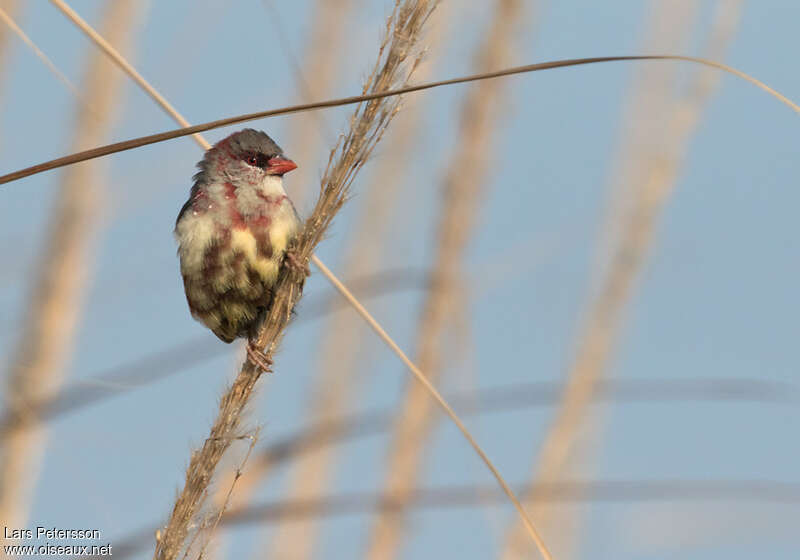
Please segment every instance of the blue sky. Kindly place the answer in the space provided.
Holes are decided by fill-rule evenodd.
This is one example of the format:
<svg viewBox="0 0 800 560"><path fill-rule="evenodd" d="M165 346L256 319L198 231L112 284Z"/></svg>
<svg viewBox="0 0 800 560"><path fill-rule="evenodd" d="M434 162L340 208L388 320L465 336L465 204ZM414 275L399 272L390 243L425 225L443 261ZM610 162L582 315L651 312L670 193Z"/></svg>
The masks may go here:
<svg viewBox="0 0 800 560"><path fill-rule="evenodd" d="M650 258L626 315L619 344L608 373L615 379L749 378L796 383L800 268L796 232L798 162L792 149L800 124L796 114L750 85L726 75L692 137L687 160L657 229ZM590 291L593 258L624 130L622 118L637 66L615 63L508 78L506 115L500 116L491 148L493 170L464 267L468 286L491 285L469 303L469 380L455 367L442 384L449 390L564 378ZM223 387L232 377L241 352L234 346L179 374L53 421L30 525L97 527L112 543L133 529L159 523L167 513L192 448L205 437ZM199 150L184 138L107 158L103 226L68 381L88 387L105 370L205 334L185 308L171 231L176 214L187 195ZM280 6L280 21L257 0L229 4L178 0L147 3L135 36L134 63L193 123L293 103L299 94L290 56L303 60L314 2L304 1ZM749 403L598 404L591 419L598 437L588 479L797 480L800 456L794 440L798 406ZM799 548L789 519L798 517L797 503L666 501L581 504L580 558L693 559L794 558ZM424 111L425 127L407 161L407 179L395 211L383 268L429 266L442 176L457 139L457 110L466 85L418 94L405 102ZM514 54L517 64L572 57L642 53L650 2L527 2ZM15 39L0 91L0 169L9 171L61 155L68 149L75 104L69 93L20 42ZM6 265L0 269L0 349L5 357L14 346L60 174L53 171L1 187L0 232ZM800 76L794 71L800 3L747 1L726 62L759 78L794 99L800 99ZM304 424L326 321L296 321L277 359L276 374L265 378L249 421L263 426L261 444L268 444ZM496 551L513 509L506 506L412 513L404 558L487 558ZM469 418L468 424L509 481L524 481L553 409L530 409ZM356 93L374 55L390 2L356 0L331 96ZM20 24L66 75L79 84L90 43L50 5L30 2L20 13ZM452 8L447 41L431 57L435 78L470 73L473 53L491 14L491 1ZM491 484L490 477L451 425L441 423L426 463L426 484ZM372 358L363 368L358 410L397 404L409 377L395 357L364 330L363 346ZM373 437L342 445L335 492L376 490L382 480L386 438ZM336 271L362 205L362 193L381 184L370 171L394 155L379 147L370 168L355 180L353 200L342 212L318 254ZM365 513L325 521L318 558L354 558L362 552L372 519ZM373 300L368 304L404 348L412 349L422 291L410 290ZM114 141L175 127L143 94L127 83ZM686 54L700 54L714 3L701 1ZM275 137L289 156L300 148L287 143L295 116L253 123ZM261 528L236 529L234 555L245 555L263 538ZM100 25L102 1L75 1L74 8L93 25ZM259 495L262 500L281 499L286 470L278 470ZM491 266L516 246L513 271L493 279ZM350 110L325 112L325 129L341 131ZM304 289L309 298L333 292L316 273ZM297 161L319 177L328 157L322 152L314 161ZM221 129L207 135L214 142L235 129Z"/></svg>

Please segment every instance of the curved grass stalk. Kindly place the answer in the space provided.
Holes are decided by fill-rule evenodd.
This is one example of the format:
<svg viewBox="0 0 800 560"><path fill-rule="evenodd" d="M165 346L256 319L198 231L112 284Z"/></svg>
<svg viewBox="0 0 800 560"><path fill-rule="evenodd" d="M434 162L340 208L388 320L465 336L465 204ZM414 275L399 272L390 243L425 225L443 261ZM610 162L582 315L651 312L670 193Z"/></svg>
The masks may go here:
<svg viewBox="0 0 800 560"><path fill-rule="evenodd" d="M358 106L352 118L350 131L332 151L317 204L298 238L295 250L301 260L312 262L401 359L451 417L495 477L518 511L543 557L549 560L550 556L521 505L500 474L457 416L425 376L407 357L351 293L312 252L323 237L334 216L344 203L355 175L364 164L399 108L397 99L387 104L382 101L388 96L376 95L374 99ZM190 524L205 498L209 483L222 456L236 436L242 413L261 373L248 358L230 389L222 398L218 415L202 448L193 454L187 472L186 483L176 502L164 531L158 533L154 558L160 560L174 559L183 549ZM386 38L380 50L376 64L364 90L377 94L391 88L399 79L406 80L419 63L419 55L414 53L415 43L436 2L432 0L409 0L402 3L398 0L392 15L388 20ZM271 359L281 339L295 304L299 300L304 279L299 271L290 271L283 275L277 284L272 305L257 338L257 346L265 349L264 354ZM189 124L119 53L61 0L50 0L74 22L169 114L185 127ZM206 149L211 147L198 133L194 133L195 140Z"/></svg>
<svg viewBox="0 0 800 560"><path fill-rule="evenodd" d="M715 89L720 75L707 68L698 68L698 72L691 77L685 94L678 98L664 86L675 82L674 76L643 75L636 83L633 104L626 121L631 123L628 140L620 151L621 163L610 184L621 190L614 199L627 202L625 211L612 212L604 225L605 231L617 230L617 241L614 245L596 297L587 310L584 328L568 371L563 399L542 442L531 471L531 486L555 484L569 474L570 455L584 426L597 384L603 380L621 334L625 311L633 297L651 251L659 219L673 193L688 150L689 142ZM719 1L707 49L711 56L723 57L736 28L737 1ZM655 30L649 37L675 36L677 28L675 18L685 22L693 18L682 13L681 6L691 11L692 2L664 1L653 16ZM568 527L578 522L553 510L552 504L540 503L531 511L538 524L561 534L565 549L577 540ZM507 532L504 556L507 560L525 557L529 548L523 528L514 521ZM646 124L654 113L663 118L655 126ZM599 424L596 416L592 424Z"/></svg>
<svg viewBox="0 0 800 560"><path fill-rule="evenodd" d="M318 102L301 104L229 117L115 143L76 153L44 162L0 176L0 185L50 170L95 158L222 127L276 116L361 103L440 87L552 69L600 63L630 61L684 61L711 67L736 76L763 90L800 115L800 105L758 79L730 66L711 60L690 56L668 55L636 55L582 58L560 60L519 66L496 71L401 87L381 92L375 92Z"/></svg>
<svg viewBox="0 0 800 560"><path fill-rule="evenodd" d="M98 203L102 193L96 161L70 168L64 172L53 213L49 221L50 229L29 300L27 315L22 324L20 339L11 358L5 395L9 419L2 440L3 455L0 464L0 518L8 527L21 527L25 524L46 441L46 433L35 403L48 399L59 392L71 353L75 332L80 320L86 286L93 259L92 251L100 219ZM87 98L95 108L90 113L85 103L77 106L77 122L72 142L76 150L88 147L106 139L115 117L122 82L112 66L98 53L92 53L87 64ZM126 44L131 40L137 4L134 0L121 0L108 5L103 24L118 42Z"/></svg>
<svg viewBox="0 0 800 560"><path fill-rule="evenodd" d="M409 105L393 123L391 136L386 139L382 151L388 156L376 161L370 176L364 183L371 186L361 192L360 216L356 220L339 267L348 274L343 278L351 287L353 279L377 267L384 253L383 244L391 227L396 201L407 181L406 164L419 135L423 112L421 107ZM358 366L365 361L363 340L366 330L362 318L352 313L341 313L332 317L324 331L322 339L306 415L316 423L326 423L344 415L357 404L354 400L363 386L363 370ZM340 451L334 447L319 449L316 453L302 456L292 465L286 493L287 499L296 500L313 499L324 495L333 478ZM277 526L273 532L270 557L302 560L313 558L320 525L317 519L310 518ZM424 79L431 73L437 46L444 44L443 29L449 26L451 4L444 3L432 14L426 35L428 56L415 73L416 79ZM249 483L263 481L269 471L268 463L260 463L265 468L249 470Z"/></svg>
<svg viewBox="0 0 800 560"><path fill-rule="evenodd" d="M492 81L476 82L466 93L459 110L455 149L441 184L440 208L428 291L421 311L416 334L416 361L432 380L436 380L442 375L445 359L446 337L457 309L466 307L466 302L457 295L463 292L462 258L484 197L492 153L495 127L505 84ZM397 506L380 511L374 520L366 557L373 560L387 560L398 557L405 532L405 507L420 480L424 454L439 416L434 404L419 384L409 383L399 406L399 411L390 435L385 472L382 484L384 498ZM477 69L484 70L501 67L510 57L517 24L521 17L522 3L518 0L495 0L490 22L475 55Z"/></svg>

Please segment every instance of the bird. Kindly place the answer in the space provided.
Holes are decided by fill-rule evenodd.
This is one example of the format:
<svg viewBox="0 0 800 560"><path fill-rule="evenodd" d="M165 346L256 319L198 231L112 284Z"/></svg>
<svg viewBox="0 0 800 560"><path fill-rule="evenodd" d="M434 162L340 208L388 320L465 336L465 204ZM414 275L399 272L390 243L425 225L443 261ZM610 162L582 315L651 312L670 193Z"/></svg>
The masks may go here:
<svg viewBox="0 0 800 560"><path fill-rule="evenodd" d="M285 156L283 150L265 132L246 128L223 139L208 150L197 165L199 172L194 175L189 197L179 212L174 229L185 293L191 315L206 326L223 342L230 343L239 338L248 337L246 349L251 361L267 372L272 362L254 346L253 338L260 319L270 306L275 285L289 246L300 230L300 219L283 186L283 175L297 168L296 164Z"/></svg>

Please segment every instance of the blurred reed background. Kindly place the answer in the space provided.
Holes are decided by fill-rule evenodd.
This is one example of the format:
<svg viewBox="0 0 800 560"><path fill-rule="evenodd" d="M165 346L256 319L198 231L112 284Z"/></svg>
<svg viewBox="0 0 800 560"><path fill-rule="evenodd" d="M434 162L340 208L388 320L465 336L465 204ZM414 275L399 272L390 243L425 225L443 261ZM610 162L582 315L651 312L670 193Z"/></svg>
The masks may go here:
<svg viewBox="0 0 800 560"><path fill-rule="evenodd" d="M800 452L791 444L798 413L796 338L800 272L794 228L796 159L787 147L799 128L796 116L747 84L683 62L601 64L408 94L317 251L447 397L516 491L555 558L794 558ZM0 472L0 510L5 527L97 527L118 557L149 558L184 478L191 451L204 443L220 395L243 360L240 348L223 346L188 317L170 231L201 153L182 138L2 186L0 341L6 367ZM187 517L187 556L223 558L535 558L536 549L487 471L428 395L318 273L312 275L276 358L275 373L262 377L240 432L203 495L205 506ZM358 93L375 59L394 2L308 0L288 5L270 0L228 4L87 0L70 4L193 123L259 109ZM541 60L617 54L679 53L729 62L797 99L800 80L788 70L800 6L785 2L627 0L602 6L524 0L488 0L468 5L442 0L413 43L426 54L412 76L413 83ZM0 158L6 172L73 151L176 126L52 4L3 1L0 31ZM303 217L314 207L330 152L353 111L345 107L257 122L301 165L285 182ZM212 143L236 129L209 132Z"/></svg>

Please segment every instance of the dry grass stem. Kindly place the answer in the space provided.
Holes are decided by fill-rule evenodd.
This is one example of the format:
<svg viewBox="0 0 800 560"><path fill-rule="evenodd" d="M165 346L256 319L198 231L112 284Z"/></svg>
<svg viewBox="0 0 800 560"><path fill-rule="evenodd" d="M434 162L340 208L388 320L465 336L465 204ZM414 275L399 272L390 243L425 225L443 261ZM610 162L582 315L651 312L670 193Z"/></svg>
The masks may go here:
<svg viewBox="0 0 800 560"><path fill-rule="evenodd" d="M325 220L324 212L317 216L317 222L310 220L306 223L307 227L304 237L301 241L301 244L307 241L309 246L314 245L319 241L322 233L330 222ZM333 183L338 183L345 186L341 189L344 193L352 180L353 174L361 167L358 165L354 165L353 168L343 170L338 177L334 175L330 176ZM329 194L326 189L323 189L323 195L318 203L316 210L322 207L332 208L331 217L344 201L344 195L340 198L334 196L326 200L326 194ZM267 352L271 354L274 350L274 346L279 340L282 333L282 329L277 331L276 333L270 333L267 328L262 338L267 342L272 342ZM363 135L367 138L366 144L372 143L372 146L379 139L383 129L371 131ZM287 287L287 301L292 303L300 296L297 294L292 292L291 285L292 287L292 280L291 278L284 283ZM343 150L342 155L342 159L344 160L346 155L352 148L347 146L347 141L343 142L339 147ZM365 104L368 109L373 103L373 101L377 101L378 97L384 95L383 93L375 94L375 99ZM320 106L333 106L336 104L341 104L344 102L338 101L325 103ZM240 387L241 391L246 393L252 389L251 385L248 390L247 382L243 387ZM240 374L240 378L247 373L248 364L245 364L245 366ZM390 116L386 118L383 117L376 119L380 122L384 122L388 123L388 121L391 117ZM194 127L193 131L199 131L201 128L206 129L211 128L210 124L203 128L202 124L200 127ZM690 60L699 61L696 59L692 59L689 57L670 57L683 60ZM304 257L308 259L315 260L309 251ZM227 405L224 400L221 406L221 412L225 411ZM718 67L723 67L716 63L712 63L707 61L702 62ZM464 80L462 79L448 81L445 83L456 83ZM501 72L494 75L508 75L511 72ZM300 108L295 108L290 111L285 111L287 112L296 111L306 107L302 107ZM528 521L526 524L529 530L533 528ZM219 120L217 123L213 123L214 127L222 124ZM364 153L364 157L369 156L369 149ZM156 141L154 136L149 139L149 142ZM162 139L167 137L163 135L155 135ZM237 384L234 384L233 391L237 391ZM736 71L732 71L740 76L742 75ZM320 268L324 271L325 269L323 264ZM283 309L284 314L289 312L285 309ZM353 102L352 98L346 102ZM517 502L518 509L522 510ZM543 68L548 65L543 66L539 66L539 68ZM287 314L285 320L288 321L288 316ZM273 309L272 315L274 315L275 309ZM420 373L418 369L414 373ZM590 61L584 61L580 63L585 63ZM331 171L330 164L328 171ZM376 77L374 73L372 78ZM433 86L427 85L426 87L431 87ZM762 84L758 87L764 87ZM225 122L231 122L229 119ZM787 101L785 97L783 101ZM376 115L372 115L373 119ZM254 372L250 372L251 376ZM235 405L231 406L235 409ZM463 424L459 426L463 428ZM250 115L251 119L254 116ZM208 445L208 440L205 445ZM293 279L296 281L299 279Z"/></svg>
<svg viewBox="0 0 800 560"><path fill-rule="evenodd" d="M0 184L68 164L49 229L18 346L9 367L6 416L0 419L0 515L8 526L24 526L46 440L45 421L61 390L90 272L98 219L97 164L89 159L190 134L204 150L211 146L199 133L221 126L264 117L357 103L348 128L330 153L315 206L290 248L299 263L313 263L415 376L401 410L343 417L354 387L356 322L350 316L333 323L329 349L351 344L345 376L331 368L311 405L316 417L310 429L257 455L261 475L278 462L302 454L287 500L246 509L234 507L233 495L252 484L242 473L254 453L258 430L250 432L244 418L264 368L247 357L222 398L208 437L191 454L184 481L165 524L156 533L154 560L207 558L219 526L237 523L301 520L277 539L275 557L311 558L319 517L371 512L376 517L368 554L372 560L397 556L403 543L405 519L411 507L470 507L511 500L520 517L509 526L505 557L533 554L525 538L530 535L543 558L552 559L531 519L557 528L574 546L579 540L571 524L553 514L555 502L679 499L800 501L799 486L764 480L724 481L576 481L567 469L577 461L572 453L591 404L615 385L602 379L617 344L624 313L649 254L661 214L672 193L686 156L687 144L718 81L718 74L698 71L679 100L666 94L673 82L669 72L645 72L654 102L639 107L632 120L662 113L670 118L632 142L620 184L636 186L618 196L630 205L608 220L620 229L610 233L603 270L588 308L561 402L534 469L532 482L518 486L535 513L529 518L524 507L434 384L444 371L458 369L458 360L447 363L448 329L466 314L458 299L467 299L459 268L480 200L492 130L491 110L506 83L490 79L524 72L599 62L655 59L693 62L734 74L773 94L800 114L800 107L767 86L737 70L706 59L672 55L593 58L532 65L403 88L421 61L420 34L439 0L396 0L375 65L365 82L364 95L244 115L192 127L120 53L61 0L50 0L184 128L95 149L109 125L119 88L118 78L99 54L90 59L88 86L91 98L85 99L13 21L14 0L0 2L0 73L6 60L7 25L81 101L73 149L86 151L1 176ZM399 94L479 79L464 103L457 153L444 181L445 193L431 286L417 331L417 366L314 253L350 194L350 188L400 108ZM496 478L500 487L419 488L426 447L438 418L433 401L443 408ZM393 428L384 490L379 493L325 496L335 453L327 444ZM306 275L301 267L284 267L256 341L271 365L301 297ZM354 0L320 0L308 58L316 83L311 97L319 98L332 79L342 6L350 7ZM498 10L480 68L499 67L521 0L495 0ZM736 26L742 0L721 1L708 51L722 57ZM109 1L104 26L112 43L125 43L132 33L133 0ZM215 504L209 498L213 480L237 440L249 439L249 448ZM316 152L316 115L300 115L292 132L300 132L306 152ZM360 253L347 259L348 273L379 257L379 236L372 234ZM690 0L678 0L677 9L665 8L663 25L682 33ZM501 408L468 396L464 405L468 414ZM374 211L370 231L387 225L386 215ZM116 550L118 558L128 554L125 541ZM384 213L392 205L385 199L376 203ZM378 198L388 193L385 188L370 191ZM504 406L521 396L516 388ZM140 534L135 545L152 542ZM315 459L306 452L324 448ZM303 190L293 199L302 206ZM180 366L197 357L184 357Z"/></svg>
<svg viewBox="0 0 800 560"><path fill-rule="evenodd" d="M51 420L174 375L205 361L219 356L226 351L223 346L209 343L211 335L202 335L160 350L141 355L130 361L110 368L66 388L57 395L33 405L42 420ZM386 270L360 276L350 284L358 294L360 301L403 290L426 290L428 273L422 269L386 269ZM539 248L532 252L530 239L514 244L499 254L478 264L478 269L490 271L484 279L477 282L477 288L471 291L471 297L475 301L510 277L513 270L518 267L516 255L523 250L529 257L526 266L542 262L543 254L552 250L549 243L547 252ZM347 302L339 298L337 294L308 294L304 302L303 313L296 318L297 323L314 320L350 306ZM238 488L249 488L248 484L257 482L257 477L250 479L251 472L257 472L258 468L251 464L250 469L238 484ZM12 420L7 414L0 417L0 441L4 436ZM404 128L395 123L392 130Z"/></svg>
<svg viewBox="0 0 800 560"><path fill-rule="evenodd" d="M260 430L256 429L255 433L246 437L250 440L250 444L244 458L236 469L231 481L227 486L227 490L223 501L218 509L212 525L209 530L205 532L204 542L198 555L198 560L204 558L208 546L216 531L225 512L230 505L234 489L237 483L243 475L244 467L250 458L258 439ZM191 548L191 542L186 551L188 553Z"/></svg>
<svg viewBox="0 0 800 560"><path fill-rule="evenodd" d="M305 61L300 71L302 101L307 102L325 98L336 84L337 71L344 63L347 57L343 55L344 40L351 27L347 25L355 0L316 0L311 10L312 18L311 28L307 35L308 41L305 52ZM283 143L291 148L292 157L301 162L316 162L323 151L325 138L320 121L320 114L315 112L306 112L298 115L292 121L292 125L288 130L289 136ZM299 210L304 208L309 197L312 193L310 187L319 179L317 166L307 165L298 168L293 179L292 199Z"/></svg>
<svg viewBox="0 0 800 560"><path fill-rule="evenodd" d="M346 172L338 179L343 180L341 203L357 168L363 164L391 118L397 110L399 100L395 99L388 102L377 100L366 105L363 113L359 117L362 125L375 123L372 131L367 127L350 135L353 142L342 151L342 159L346 160L348 156L354 160L345 162ZM373 73L374 82L372 91L379 91L395 84L390 81L396 79L397 70L407 57L409 49L416 39L416 35L427 17L424 9L409 9L401 8L395 15L408 16L406 23L412 22L408 29L397 28L390 49L380 73L376 74L379 69L377 63ZM61 0L52 1L154 99L165 111L176 119L182 126L189 126L188 122L106 41ZM173 546L169 546L170 522L164 535L159 535L156 554L177 554ZM203 148L207 149L211 146L199 134L194 137ZM201 501L203 496L188 495L186 500L188 508L193 501ZM179 496L172 520L182 504ZM409 75L419 61L414 59ZM382 105L385 105L379 113L377 109ZM391 37L387 31L387 41ZM339 210L337 205L332 211ZM401 33L408 34L404 38ZM248 395L251 388L247 388ZM432 3L428 9L432 9Z"/></svg>
<svg viewBox="0 0 800 560"><path fill-rule="evenodd" d="M98 374L83 379L66 387L56 395L52 395L38 402L28 404L42 421L50 421L70 413L169 377L225 353L228 349L220 345L208 343L214 339L209 335L201 335L163 349L143 354L130 361L110 368ZM425 289L425 279L422 271L405 271L372 274L358 279L354 284L360 287L360 301L400 290ZM298 323L319 318L348 306L336 293L322 297L310 295L303 308L303 313L295 319ZM13 427L14 419L10 414L4 412L0 417L0 442Z"/></svg>
<svg viewBox="0 0 800 560"><path fill-rule="evenodd" d="M365 189L360 195L360 215L350 235L351 240L339 269L347 271L347 283L351 286L353 279L363 276L379 267L383 244L390 227L396 198L407 175L407 163L420 129L422 112L418 106L404 107L402 114L393 124L391 134L386 140L382 152L388 155L375 162ZM323 425L343 416L353 407L353 400L362 386L358 377L358 359L363 356L363 342L364 331L362 319L353 313L334 314L324 332L316 362L318 372L309 404L307 415L314 424ZM315 453L302 455L293 466L288 486L287 500L306 500L323 496L332 479L337 453L335 447L322 447ZM272 546L272 557L299 560L312 558L319 523L313 517L279 526ZM448 3L438 7L429 20L426 36L426 43L430 52L435 53L437 44L442 44L442 27L446 26ZM415 80L425 80L431 72L432 62L430 54L415 72ZM254 468L248 473L255 480L259 473Z"/></svg>
<svg viewBox="0 0 800 560"><path fill-rule="evenodd" d="M530 499L535 502L562 503L635 502L672 501L739 501L793 504L800 503L800 483L766 480L675 480L567 480L537 489ZM326 497L308 500L271 503L242 510L233 510L223 517L223 524L262 523L291 518L349 515L396 508L397 504L377 494L365 493ZM495 486L482 486L467 485L415 489L408 506L419 509L473 507L505 503L507 497ZM517 485L516 490L520 493L531 492L533 486Z"/></svg>
<svg viewBox="0 0 800 560"><path fill-rule="evenodd" d="M591 64L628 61L683 61L718 69L748 82L775 98L795 112L800 114L800 105L758 79L730 66L711 60L681 55L631 55L626 56L596 57L560 60L513 67L490 72L406 86L386 91L302 104L238 115L102 146L50 160L0 176L0 184L4 184L47 171L96 158L222 127L282 115L362 103L445 86L499 78L539 71Z"/></svg>
<svg viewBox="0 0 800 560"><path fill-rule="evenodd" d="M92 244L99 221L98 201L101 197L96 161L70 167L64 174L50 225L50 230L31 297L19 344L13 355L8 375L7 410L14 422L5 434L0 472L0 517L8 527L24 527L46 435L32 404L50 398L59 390L79 319L91 258ZM106 141L118 103L121 81L111 65L100 54L93 54L89 60L86 78L86 98L94 108L90 115L84 105L78 105L75 134L72 143L75 150L82 150ZM109 35L118 44L127 44L131 37L131 26L138 3L131 0L110 3L103 22Z"/></svg>
<svg viewBox="0 0 800 560"><path fill-rule="evenodd" d="M663 130L669 120L668 111L674 101L675 85L680 74L685 69L680 66L645 65L632 69L633 79L624 103L625 111L621 120L623 134L612 164L608 200L591 277L597 285L592 286L592 296L596 296L607 274L616 243L621 239L625 214L630 212L636 190L647 173L646 162L635 154L653 150L662 144ZM687 49L692 26L680 24L685 21L694 21L697 9L690 0L676 0L673 7L666 0L653 0L642 30L643 43L641 47L648 51L683 51Z"/></svg>
<svg viewBox="0 0 800 560"><path fill-rule="evenodd" d="M35 55L77 99L83 101L82 97L77 88L55 65L38 47L16 23L11 15L0 6L0 19L32 50ZM0 45L5 42L5 34L0 35ZM5 50L4 46L0 46L0 49Z"/></svg>
<svg viewBox="0 0 800 560"><path fill-rule="evenodd" d="M94 42L119 67L128 75L133 78L136 83L170 115L174 117L181 126L186 127L191 126L164 97L142 77L120 52L113 47L112 43L104 39L102 35L98 33L84 20L63 0L49 0L57 8ZM198 134L192 134L195 140L203 149L207 149L211 146Z"/></svg>
<svg viewBox="0 0 800 560"><path fill-rule="evenodd" d="M655 114L665 115L665 122L657 125L659 134L637 132L632 135L629 148L621 151L623 173L617 175L613 184L628 185L621 189L620 195L632 199L630 207L611 216L609 222L621 222L617 242L612 248L608 267L598 294L587 315L585 328L567 377L567 385L563 400L543 443L533 473L535 484L552 484L562 476L572 447L578 434L597 384L604 374L618 337L625 309L634 292L636 283L649 255L658 219L674 189L686 155L689 141L703 111L714 91L714 72L702 70L695 75L686 95L677 100L664 96L674 82L675 76L657 82L653 90L653 75L641 80L640 101L632 105L639 111L630 114L629 123L644 123ZM722 56L735 30L740 2L719 2L716 23L707 48L712 56ZM506 547L506 558L524 557L527 548L521 528L517 525L509 531ZM675 10L675 3L664 2L661 15L655 19L663 23ZM544 518L548 509L536 508L534 516L537 521Z"/></svg>
<svg viewBox="0 0 800 560"><path fill-rule="evenodd" d="M534 500L540 502L583 504L604 503L649 503L662 501L672 504L677 501L685 502L766 503L790 505L800 503L800 487L799 483L763 479L721 480L691 479L646 480L634 479L581 480L564 480L548 487L538 487ZM256 524L267 526L273 523L309 517L333 517L366 514L395 506L373 493L354 493L330 496L302 501L270 502L228 512L222 517L220 525L229 527ZM458 509L502 505L507 498L496 486L454 485L416 489L409 506L418 509ZM145 548L147 538L152 532L152 528L138 530L115 539L114 556L116 560L125 560ZM531 490L530 485L514 486L522 494ZM84 556L84 560L100 560L103 558Z"/></svg>
<svg viewBox="0 0 800 560"><path fill-rule="evenodd" d="M307 34L309 41L305 49L305 62L302 66L293 64L301 100L307 102L322 98L333 89L342 59L342 51L346 34L350 28L347 24L353 4L352 0L317 0L312 11L311 29ZM316 112L308 112L297 115L289 129L289 135L285 142L296 161L305 162L319 161L327 129L321 119L323 114ZM309 194L309 188L316 180L316 167L312 165L301 165L293 174L292 200L298 209L302 209ZM240 490L234 503L239 507L250 497L254 489L268 474L265 463L259 463L257 468L251 467L241 480L239 486ZM304 534L302 539L291 540L291 553L298 557L303 557L302 549L307 549L313 540L312 534ZM270 2L264 0L265 5L271 10L270 20L279 15L279 10ZM276 32L282 33L279 21L275 21ZM223 498L218 492L214 498L216 504ZM278 553L275 557L287 557L290 553ZM351 283L352 275L348 275L347 282ZM227 473L224 478L230 478L231 474ZM367 193L374 192L370 188Z"/></svg>
<svg viewBox="0 0 800 560"><path fill-rule="evenodd" d="M53 0L56 5L102 50L124 71L170 115L183 126L189 126L188 122L142 77L117 51L83 20L66 4L60 0ZM368 118L379 117L377 121L379 125L372 131L373 137L365 136L364 146L371 150L379 139L385 127L388 121L398 108L399 100L394 99L386 103L379 98L366 105L365 115L371 110L371 106L385 105L392 108L388 111L384 108L381 114L376 113ZM382 84L378 83L381 78L386 79L396 68L392 69L392 65L402 64L408 54L400 51L411 45L413 41L403 44L403 38L393 43L394 50L391 57L387 56L385 61L387 65L377 77L375 88L371 92L380 91ZM208 149L211 145L197 133L194 138L202 148ZM347 169L350 182L354 176L355 166ZM368 150L357 164L361 167L369 154ZM325 266L314 256L310 257L317 265ZM419 61L418 59L413 61L412 71ZM421 26L425 19L416 22ZM399 30L400 33L408 33L408 30ZM409 10L408 14L413 14L415 10ZM373 72L378 70L377 64ZM348 181L345 187L350 186ZM413 16L409 21L414 21ZM382 49L387 45L383 44Z"/></svg>
<svg viewBox="0 0 800 560"><path fill-rule="evenodd" d="M434 399L450 418L490 471L508 498L513 504L526 527L528 533L544 559L553 560L545 545L526 513L521 503L494 465L472 436L469 431L452 408L431 383L426 376L402 351L368 312L336 278L331 275L321 263L317 263L318 267L338 289L383 341L395 352L414 375L419 383L423 385Z"/></svg>
<svg viewBox="0 0 800 560"><path fill-rule="evenodd" d="M484 81L476 84L468 91L460 111L457 147L444 179L440 218L431 274L430 289L424 303L417 334L417 364L432 379L439 378L442 369L444 335L456 309L455 294L460 291L461 262L483 194L483 185L486 179L497 111L504 82ZM404 531L404 505L417 485L423 454L435 420L435 404L429 397L424 387L417 383L409 383L391 435L383 493L397 507L381 511L371 534L367 557L374 560L397 558ZM494 17L477 57L475 70L482 72L501 67L509 61L515 21L520 14L521 3L517 0L497 0Z"/></svg>
<svg viewBox="0 0 800 560"><path fill-rule="evenodd" d="M684 380L600 380L593 395L593 404L611 403L615 405L634 403L734 402L795 406L800 402L800 390L796 385L755 379L730 379L711 378ZM321 423L314 423L267 446L258 453L248 472L268 471L278 465L310 452L317 456L323 447L383 433L391 427L396 414L388 408L352 414L345 414ZM460 410L462 416L467 416L559 405L564 389L562 385L549 382L539 382L486 389L474 395L471 391L460 391L447 396L447 401Z"/></svg>
<svg viewBox="0 0 800 560"><path fill-rule="evenodd" d="M301 262L308 262L316 245L321 241L334 217L346 200L355 175L363 166L397 110L399 99L391 98L387 100L375 100L358 105L350 121L350 129L332 151L322 182L318 201L297 240L293 250ZM183 548L190 524L202 505L211 477L239 427L242 413L261 373L248 359L231 387L222 399L218 416L212 427L210 435L200 450L194 453L187 471L186 484L178 497L167 525L159 534L154 558L161 560L175 558ZM387 32L374 68L364 87L365 92L385 91L406 80L419 61L415 50L419 35L435 3L421 1L398 3L387 23ZM268 359L272 358L290 320L292 310L299 299L304 278L303 272L290 267L284 270L276 286L272 304L257 337L256 346L263 349ZM315 264L325 270L324 264L315 259ZM337 288L344 288L337 280Z"/></svg>
<svg viewBox="0 0 800 560"><path fill-rule="evenodd" d="M613 245L624 232L627 214L647 173L646 162L638 156L663 144L663 131L667 124L674 96L674 86L683 68L679 66L644 65L634 69L633 87L624 103L625 109L622 126L626 130L621 145L617 150L617 169L612 172L608 207L600 235L587 300L602 299L609 296L602 282L607 278L614 251L620 247ZM558 450L554 432L571 421L558 415L550 425L537 458L539 465L532 465L531 482L551 483L587 471L600 445L598 438L601 431L599 416L594 416L590 427L578 422L561 434L566 447ZM561 407L571 407L573 418L576 422L585 409L591 388L585 384L599 376L611 354L611 333L618 326L606 324L608 306L598 301L597 309L602 309L603 316L587 314L590 332L581 333L584 340L579 340L571 371L567 372L567 387ZM683 23L695 21L697 9L692 0L653 0L642 27L643 52L686 52L693 26ZM562 560L578 557L580 522L579 509L540 502L531 508L531 514ZM531 551L517 522L512 519L506 537L503 559L525 558ZM577 373L583 381L573 384L569 382ZM583 401L580 406L575 404L578 397ZM584 445L573 444L580 438Z"/></svg>
<svg viewBox="0 0 800 560"><path fill-rule="evenodd" d="M18 17L18 13L20 10L20 3L16 0L0 0L0 8L3 12L3 20L13 29L16 25L13 20ZM0 26L0 80L4 75L10 55L10 44L6 30Z"/></svg>
<svg viewBox="0 0 800 560"><path fill-rule="evenodd" d="M408 67L403 81L399 83L401 88L420 63L422 53L418 48L415 56L411 56L420 31L435 7L437 0L415 0L402 3L397 0L392 16L387 19L385 40L380 47L377 61L361 93L367 101L358 104L351 121L350 134L341 137L336 147L331 151L326 171L321 184L320 197L312 215L306 222L306 239L315 246L321 240L334 215L345 201L349 187L355 175L363 166L391 120L399 109L400 98L396 96L387 96L385 92L398 87L398 71L404 65ZM154 100L186 130L200 127L192 127L119 52L89 25L62 0L50 0ZM356 300L352 295L318 257L309 253L300 257L315 264L339 291ZM193 135L197 143L204 149L210 149L210 144L198 133ZM333 193L332 185L339 185L340 192ZM338 167L332 165L337 154L339 155ZM359 303L358 313L366 313ZM388 45L390 49L384 59L384 51ZM353 129L356 124L360 130Z"/></svg>

